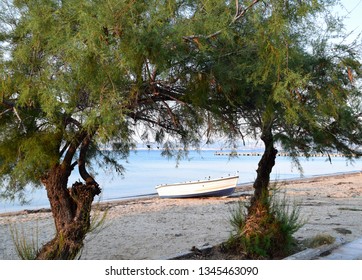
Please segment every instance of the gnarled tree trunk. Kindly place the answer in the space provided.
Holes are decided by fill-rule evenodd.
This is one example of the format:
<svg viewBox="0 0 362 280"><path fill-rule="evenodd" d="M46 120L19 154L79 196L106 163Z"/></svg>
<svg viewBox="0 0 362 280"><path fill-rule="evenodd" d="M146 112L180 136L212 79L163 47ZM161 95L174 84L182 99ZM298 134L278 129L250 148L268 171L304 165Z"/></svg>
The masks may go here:
<svg viewBox="0 0 362 280"><path fill-rule="evenodd" d="M49 172L47 177L42 180L46 188L55 224L56 232L55 237L41 248L36 257L38 259L74 259L77 255L83 246L83 241L90 227L90 219L91 205L95 196L100 194L100 189L95 181L84 184L79 182L74 183L72 187L68 189L67 184L70 171L65 169L63 165L57 165Z"/></svg>
<svg viewBox="0 0 362 280"><path fill-rule="evenodd" d="M85 159L91 140L93 134L80 134L79 140L69 145L68 150L63 160L63 164L57 164L42 178L42 182L45 186L50 204L55 224L56 232L55 237L41 248L36 257L38 259L74 259L82 248L84 239L90 228L90 220L91 206L95 196L101 193L98 183L87 172L85 166ZM85 183L75 182L70 189L67 186L69 177L73 169L77 164L79 172ZM79 156L78 160L71 164L74 154L79 146Z"/></svg>

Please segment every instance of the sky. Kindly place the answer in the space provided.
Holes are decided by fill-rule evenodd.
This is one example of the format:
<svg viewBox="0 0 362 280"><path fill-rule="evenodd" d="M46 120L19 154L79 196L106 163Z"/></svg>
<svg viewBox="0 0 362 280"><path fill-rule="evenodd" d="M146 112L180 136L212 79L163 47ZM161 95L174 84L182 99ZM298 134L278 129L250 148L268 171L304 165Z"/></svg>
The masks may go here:
<svg viewBox="0 0 362 280"><path fill-rule="evenodd" d="M342 7L340 7L335 11L341 16L346 16L345 22L346 28L349 32L354 31L354 34L351 36L355 36L362 32L362 0L341 0Z"/></svg>

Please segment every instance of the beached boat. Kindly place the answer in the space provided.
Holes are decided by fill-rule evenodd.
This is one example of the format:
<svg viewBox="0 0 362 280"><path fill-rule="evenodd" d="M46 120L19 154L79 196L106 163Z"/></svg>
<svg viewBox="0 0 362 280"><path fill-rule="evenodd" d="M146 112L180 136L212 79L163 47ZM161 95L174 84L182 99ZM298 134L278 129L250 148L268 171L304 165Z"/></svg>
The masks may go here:
<svg viewBox="0 0 362 280"><path fill-rule="evenodd" d="M214 179L210 179L180 183L161 185L156 186L156 190L161 198L184 198L195 197L218 196L227 196L231 195L234 191L238 180L238 176L231 176L227 177Z"/></svg>

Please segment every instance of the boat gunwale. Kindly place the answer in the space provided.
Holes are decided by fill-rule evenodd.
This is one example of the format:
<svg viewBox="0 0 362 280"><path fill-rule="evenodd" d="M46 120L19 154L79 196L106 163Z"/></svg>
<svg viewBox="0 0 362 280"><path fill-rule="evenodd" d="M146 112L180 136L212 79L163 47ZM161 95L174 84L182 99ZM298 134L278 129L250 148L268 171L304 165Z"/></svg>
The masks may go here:
<svg viewBox="0 0 362 280"><path fill-rule="evenodd" d="M235 175L235 176L222 177L213 179L202 180L194 181L184 182L168 184L160 185L158 185L154 188L157 189L164 187L167 187L183 185L192 185L196 184L205 183L221 181L231 179L239 178L239 175Z"/></svg>

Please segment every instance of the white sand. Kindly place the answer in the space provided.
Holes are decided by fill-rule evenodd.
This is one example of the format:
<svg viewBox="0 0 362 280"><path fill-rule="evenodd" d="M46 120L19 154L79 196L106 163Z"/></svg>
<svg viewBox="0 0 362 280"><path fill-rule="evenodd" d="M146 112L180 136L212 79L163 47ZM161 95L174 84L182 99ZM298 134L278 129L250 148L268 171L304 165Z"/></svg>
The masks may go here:
<svg viewBox="0 0 362 280"><path fill-rule="evenodd" d="M227 198L185 199L179 200L152 198L147 198L115 202L108 204L112 207L108 211L104 229L99 232L95 232L88 235L81 258L86 259L161 259L181 253L186 252L194 246L199 247L207 244L214 245L224 241L229 237L231 230L229 222L230 212L240 199L246 199L242 196ZM354 174L338 175L286 182L281 185L290 200L294 200L301 205L301 218L307 222L294 236L300 239L312 237L318 234L328 234L351 241L362 236L362 174ZM41 244L51 239L54 233L54 228L51 213L16 214L0 215L0 259L17 259L10 228L15 228L31 240L32 236ZM249 194L253 191L250 186L245 186L237 194Z"/></svg>

